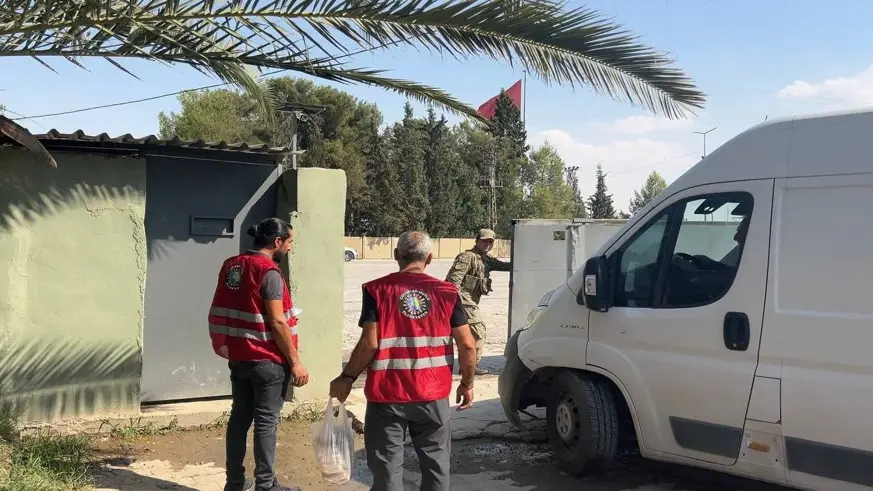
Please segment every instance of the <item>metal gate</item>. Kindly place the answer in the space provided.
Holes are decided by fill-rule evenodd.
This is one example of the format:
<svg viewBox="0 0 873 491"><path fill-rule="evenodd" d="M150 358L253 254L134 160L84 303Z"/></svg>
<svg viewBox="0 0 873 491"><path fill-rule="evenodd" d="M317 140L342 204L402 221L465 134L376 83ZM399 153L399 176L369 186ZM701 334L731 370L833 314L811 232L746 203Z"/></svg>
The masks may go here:
<svg viewBox="0 0 873 491"><path fill-rule="evenodd" d="M207 314L217 280L218 271L224 259L247 249L251 242L245 232L250 225L276 214L276 184L280 171L276 165L161 158L149 158L146 166L147 188L145 224L148 246L141 402L154 402L230 395L229 375L226 362L212 352L207 325Z"/></svg>

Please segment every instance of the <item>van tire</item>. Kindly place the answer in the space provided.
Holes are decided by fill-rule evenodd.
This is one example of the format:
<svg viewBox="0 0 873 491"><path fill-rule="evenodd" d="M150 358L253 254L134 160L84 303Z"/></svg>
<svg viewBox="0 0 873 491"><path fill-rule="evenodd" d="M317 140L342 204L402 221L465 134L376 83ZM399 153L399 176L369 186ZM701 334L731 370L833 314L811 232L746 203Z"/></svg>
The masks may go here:
<svg viewBox="0 0 873 491"><path fill-rule="evenodd" d="M571 475L579 476L597 474L605 471L615 458L617 453L619 437L619 426L618 409L612 393L605 384L592 378L564 369L552 380L552 392L547 405L547 421L549 442L556 459L562 468Z"/></svg>

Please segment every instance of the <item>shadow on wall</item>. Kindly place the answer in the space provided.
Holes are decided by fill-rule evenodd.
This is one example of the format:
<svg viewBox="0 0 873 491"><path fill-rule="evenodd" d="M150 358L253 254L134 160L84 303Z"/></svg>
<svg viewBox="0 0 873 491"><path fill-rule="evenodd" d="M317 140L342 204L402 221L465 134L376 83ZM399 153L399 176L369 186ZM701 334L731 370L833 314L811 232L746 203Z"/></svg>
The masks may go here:
<svg viewBox="0 0 873 491"><path fill-rule="evenodd" d="M96 410L136 409L141 362L140 357L146 265L146 241L143 221L145 202L145 171L141 160L57 152L58 169L51 169L35 161L29 152L3 147L0 151L0 251L0 393L0 397L18 403L29 420L45 420L92 413Z"/></svg>
<svg viewBox="0 0 873 491"><path fill-rule="evenodd" d="M235 218L242 210L246 212L238 229L231 232L240 238L240 253L248 248L250 240L245 232L249 226L275 214L277 167L263 166L256 172L251 172L251 166L236 163L197 161L181 163L175 160L154 158L145 159L91 154L58 153L59 168L51 169L34 160L28 152L13 148L1 148L0 157L4 170L0 178L0 234L36 225L40 219L83 209L96 218L110 210L106 203L126 203L144 201L146 190L146 165L148 165L149 191L148 213L156 215L152 222L161 226L149 227L147 242L148 259L159 259L172 253L175 241L193 241L204 245L228 236L222 228L227 222L224 218ZM134 206L129 207L131 221L142 221Z"/></svg>
<svg viewBox="0 0 873 491"><path fill-rule="evenodd" d="M43 217L62 214L73 209L83 209L95 217L103 214L106 202L127 201L132 197L144 194L144 173L142 167L137 168L137 162L132 159L91 156L92 162L85 162L86 157L78 157L72 165L59 165L59 169L50 169L31 158L28 152L7 148L0 150L0 160L4 168L0 178L0 188L3 192L0 204L0 232L9 231L36 224ZM62 164L70 164L69 158L57 157ZM117 166L117 172L110 172L107 165ZM90 163L96 164L91 168Z"/></svg>
<svg viewBox="0 0 873 491"><path fill-rule="evenodd" d="M23 411L26 420L50 421L61 417L91 414L107 410L129 409L134 412L138 407L141 356L137 344L132 342L92 343L70 338L47 338L38 339L19 339L5 340L0 351L0 402L14 404Z"/></svg>
<svg viewBox="0 0 873 491"><path fill-rule="evenodd" d="M243 252L251 247L251 239L246 233L248 227L276 214L276 181L280 170L274 165L248 165L240 163L209 160L189 160L160 157L147 157L146 166L149 192L146 207L146 228L148 240L149 260L161 259L173 256L200 254L203 249L195 246L223 241L234 242L230 249L222 248L222 254L230 255ZM214 272L210 271L210 283ZM215 266L216 272L220 261Z"/></svg>

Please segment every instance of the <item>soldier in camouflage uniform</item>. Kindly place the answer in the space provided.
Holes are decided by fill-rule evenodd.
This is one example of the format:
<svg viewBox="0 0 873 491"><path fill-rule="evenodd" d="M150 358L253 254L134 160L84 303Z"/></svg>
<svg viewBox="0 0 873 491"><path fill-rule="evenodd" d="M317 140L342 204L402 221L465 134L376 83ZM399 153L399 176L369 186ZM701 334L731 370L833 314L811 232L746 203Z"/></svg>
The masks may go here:
<svg viewBox="0 0 873 491"><path fill-rule="evenodd" d="M452 283L458 288L463 306L468 318L468 322L476 342L477 354L477 365L480 360L485 346L486 328L482 319L478 305L482 295L486 295L492 291L490 275L490 271L510 271L512 262L503 262L487 254L493 247L496 237L495 231L487 229L480 229L477 235L476 243L472 249L460 253L456 258L445 280ZM477 366L476 374L480 375L488 373L485 369Z"/></svg>

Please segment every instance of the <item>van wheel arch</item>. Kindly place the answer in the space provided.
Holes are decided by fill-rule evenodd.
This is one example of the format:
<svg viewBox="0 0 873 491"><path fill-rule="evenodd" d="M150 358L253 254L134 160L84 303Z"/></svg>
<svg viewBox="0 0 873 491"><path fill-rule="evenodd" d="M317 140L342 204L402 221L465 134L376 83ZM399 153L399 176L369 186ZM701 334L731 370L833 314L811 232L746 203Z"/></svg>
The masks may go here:
<svg viewBox="0 0 873 491"><path fill-rule="evenodd" d="M519 408L524 409L532 406L545 408L553 395L556 377L563 372L569 372L575 375L580 379L589 380L605 388L611 395L614 402L618 418L618 445L617 454L622 455L639 455L640 448L637 431L636 415L634 414L623 390L613 379L604 374L593 371L561 367L547 367L536 371L524 387L521 394Z"/></svg>

